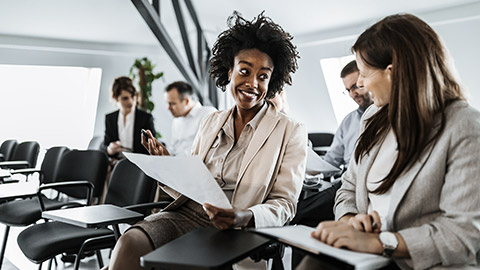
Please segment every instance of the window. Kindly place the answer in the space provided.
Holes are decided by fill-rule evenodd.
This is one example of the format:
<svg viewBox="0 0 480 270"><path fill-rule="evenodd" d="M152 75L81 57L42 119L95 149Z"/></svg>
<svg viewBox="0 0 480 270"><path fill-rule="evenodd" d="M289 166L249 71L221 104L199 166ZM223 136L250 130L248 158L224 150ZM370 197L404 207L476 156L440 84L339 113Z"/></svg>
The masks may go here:
<svg viewBox="0 0 480 270"><path fill-rule="evenodd" d="M85 149L93 135L102 69L98 68L68 67L19 65L0 65L1 96L0 115L2 130L0 134L0 142L9 139L15 139L20 142L28 140L38 141L42 150L46 149L52 146L66 146L72 149Z"/></svg>
<svg viewBox="0 0 480 270"><path fill-rule="evenodd" d="M321 58L320 62L325 80L329 95L337 122L339 125L346 115L357 108L359 106L348 96L341 93L346 89L340 77L341 71L346 64L355 59L356 58L352 55L343 57L322 59Z"/></svg>

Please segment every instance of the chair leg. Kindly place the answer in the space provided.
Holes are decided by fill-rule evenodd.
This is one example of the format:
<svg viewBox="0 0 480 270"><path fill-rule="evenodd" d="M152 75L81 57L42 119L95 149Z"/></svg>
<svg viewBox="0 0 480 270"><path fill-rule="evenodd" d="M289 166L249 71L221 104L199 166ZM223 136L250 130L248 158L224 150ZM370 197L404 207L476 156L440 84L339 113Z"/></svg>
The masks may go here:
<svg viewBox="0 0 480 270"><path fill-rule="evenodd" d="M282 260L282 256L278 253L280 252L275 252L274 256L273 254L272 270L284 270L283 262Z"/></svg>
<svg viewBox="0 0 480 270"><path fill-rule="evenodd" d="M103 260L101 253L101 251L100 250L96 250L95 253L96 253L97 259L99 266L100 269L103 268L104 265Z"/></svg>
<svg viewBox="0 0 480 270"><path fill-rule="evenodd" d="M51 260L50 258L47 269L50 270L51 270L51 269L53 258Z"/></svg>
<svg viewBox="0 0 480 270"><path fill-rule="evenodd" d="M10 226L7 225L5 229L4 237L0 253L0 269L3 262L3 260L6 248L8 237L10 229Z"/></svg>
<svg viewBox="0 0 480 270"><path fill-rule="evenodd" d="M75 258L74 265L73 269L76 270L80 269L79 268L80 261L81 259L80 260L81 255L80 255L81 253L77 254L76 254Z"/></svg>

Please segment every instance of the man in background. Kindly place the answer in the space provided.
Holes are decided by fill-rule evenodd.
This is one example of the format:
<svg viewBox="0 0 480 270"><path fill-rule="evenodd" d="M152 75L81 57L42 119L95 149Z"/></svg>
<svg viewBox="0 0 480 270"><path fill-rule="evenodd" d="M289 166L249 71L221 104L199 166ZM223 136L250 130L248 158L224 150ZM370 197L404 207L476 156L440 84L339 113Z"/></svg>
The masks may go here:
<svg viewBox="0 0 480 270"><path fill-rule="evenodd" d="M171 155L179 156L190 155L192 145L202 119L217 109L209 106L202 106L195 98L192 87L188 83L181 81L170 83L166 88L166 100L168 104L168 108L174 118L172 124L171 132L172 138L171 144L168 148Z"/></svg>
<svg viewBox="0 0 480 270"><path fill-rule="evenodd" d="M346 65L342 70L340 76L345 86L345 89L343 93L351 97L359 106L358 108L347 115L342 121L334 137L332 144L323 159L337 168L347 167L354 150L356 142L360 134L360 119L365 111L373 102L369 92L367 89L357 87L357 83L359 72L355 59Z"/></svg>

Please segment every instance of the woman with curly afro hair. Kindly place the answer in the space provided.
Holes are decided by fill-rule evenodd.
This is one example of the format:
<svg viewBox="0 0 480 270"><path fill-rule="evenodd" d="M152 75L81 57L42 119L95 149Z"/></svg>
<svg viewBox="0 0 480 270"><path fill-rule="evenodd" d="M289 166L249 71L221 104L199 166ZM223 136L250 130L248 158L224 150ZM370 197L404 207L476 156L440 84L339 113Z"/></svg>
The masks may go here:
<svg viewBox="0 0 480 270"><path fill-rule="evenodd" d="M277 111L274 105L266 100L283 89L285 83L291 84L290 74L296 70L298 54L295 46L291 43L292 37L263 13L251 21L246 20L235 12L228 20L229 28L220 34L213 48L210 74L223 91L229 89L235 101L235 105L228 110L215 112L202 121L192 149L192 154L200 157L230 201L233 208L229 209L221 208L206 203L201 205L177 193L165 186L161 189L176 200L161 212L149 216L129 229L119 240L113 252L109 269L140 269L139 258L147 253L188 232L201 227L215 227L222 230L237 228L282 226L294 217L298 198L302 187L305 168L307 137L305 127ZM169 153L151 136L142 140L151 155L162 155ZM249 258L234 266L250 269L267 267L265 260L255 264Z"/></svg>

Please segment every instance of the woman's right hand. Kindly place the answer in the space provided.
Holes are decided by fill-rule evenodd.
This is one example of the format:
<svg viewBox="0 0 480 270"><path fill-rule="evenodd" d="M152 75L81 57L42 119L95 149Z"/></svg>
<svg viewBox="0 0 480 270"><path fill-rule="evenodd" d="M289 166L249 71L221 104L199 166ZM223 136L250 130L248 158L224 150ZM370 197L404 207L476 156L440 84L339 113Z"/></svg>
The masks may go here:
<svg viewBox="0 0 480 270"><path fill-rule="evenodd" d="M107 148L107 153L111 156L122 151L123 149L121 144L120 141L116 141L114 142L110 142Z"/></svg>
<svg viewBox="0 0 480 270"><path fill-rule="evenodd" d="M150 130L146 130L147 134L148 134L148 138L146 138L143 134L141 135L142 139L142 145L147 149L151 156L152 155L158 155L162 156L166 155L168 156L170 155L168 151L164 145L159 142L158 141L152 134Z"/></svg>
<svg viewBox="0 0 480 270"><path fill-rule="evenodd" d="M357 230L365 232L376 233L380 233L381 224L381 220L377 211L373 211L368 214L359 214L355 215L351 214L347 214L339 220L342 221L350 225Z"/></svg>

